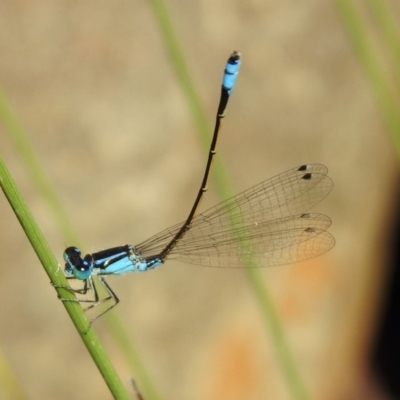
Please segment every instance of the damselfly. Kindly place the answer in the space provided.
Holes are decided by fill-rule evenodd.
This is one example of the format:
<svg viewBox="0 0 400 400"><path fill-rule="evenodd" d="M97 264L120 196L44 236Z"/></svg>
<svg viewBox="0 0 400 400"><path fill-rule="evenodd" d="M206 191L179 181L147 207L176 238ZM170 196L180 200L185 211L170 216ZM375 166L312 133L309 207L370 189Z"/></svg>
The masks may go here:
<svg viewBox="0 0 400 400"><path fill-rule="evenodd" d="M68 247L64 253L66 279L77 279L84 282L81 289L63 288L72 292L84 295L89 291L93 292L93 299L60 300L91 303L85 311L104 303L106 309L93 318L91 322L118 304L119 299L104 278L109 275L119 275L134 271L146 271L173 259L193 264L217 267L255 267L281 265L308 259L319 255L331 249L335 242L333 236L326 231L332 222L326 215L305 212L323 199L331 190L333 183L327 175L327 168L320 164L307 164L289 170L263 182L217 205L202 213L195 215L201 199L205 192L212 161L215 154L217 139L228 102L237 78L241 62L240 53L234 52L227 61L216 119L215 127L204 176L197 196L190 212L185 221L166 229L137 245L125 245L111 248L83 256L77 247ZM92 280L95 274L107 293L101 296Z"/></svg>

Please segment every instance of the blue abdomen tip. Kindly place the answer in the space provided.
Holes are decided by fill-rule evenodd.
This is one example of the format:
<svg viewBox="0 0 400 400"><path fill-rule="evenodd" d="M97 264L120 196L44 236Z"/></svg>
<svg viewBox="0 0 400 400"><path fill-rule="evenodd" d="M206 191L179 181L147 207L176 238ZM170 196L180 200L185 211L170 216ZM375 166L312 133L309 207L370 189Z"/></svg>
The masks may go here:
<svg viewBox="0 0 400 400"><path fill-rule="evenodd" d="M237 51L234 51L229 58L227 62L224 74L223 81L223 85L228 91L232 90L236 82L241 63L241 53Z"/></svg>

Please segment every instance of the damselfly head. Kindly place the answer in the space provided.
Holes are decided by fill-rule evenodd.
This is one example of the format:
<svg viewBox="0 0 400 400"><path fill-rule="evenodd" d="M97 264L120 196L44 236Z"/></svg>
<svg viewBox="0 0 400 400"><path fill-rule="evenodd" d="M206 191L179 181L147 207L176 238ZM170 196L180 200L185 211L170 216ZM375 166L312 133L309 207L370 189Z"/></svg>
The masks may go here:
<svg viewBox="0 0 400 400"><path fill-rule="evenodd" d="M91 274L93 264L86 260L81 257L81 252L78 248L74 247L68 247L64 252L63 257L66 262L64 271L66 275L72 275L76 278L80 280L84 280L88 279Z"/></svg>

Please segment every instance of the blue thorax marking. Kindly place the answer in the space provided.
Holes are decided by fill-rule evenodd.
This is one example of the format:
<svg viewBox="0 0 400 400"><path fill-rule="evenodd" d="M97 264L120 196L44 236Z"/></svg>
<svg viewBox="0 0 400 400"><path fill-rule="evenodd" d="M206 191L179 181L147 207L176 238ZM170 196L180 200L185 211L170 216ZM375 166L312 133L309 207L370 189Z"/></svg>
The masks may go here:
<svg viewBox="0 0 400 400"><path fill-rule="evenodd" d="M78 279L82 280L86 280L92 275L97 275L122 274L134 271L145 271L156 267L163 263L160 258L154 257L148 259L142 259L139 253L136 252L133 246L129 245L125 245L112 248L95 253L86 255L83 259L81 256L81 251L75 247L70 247L66 249L64 253L65 267L65 273Z"/></svg>

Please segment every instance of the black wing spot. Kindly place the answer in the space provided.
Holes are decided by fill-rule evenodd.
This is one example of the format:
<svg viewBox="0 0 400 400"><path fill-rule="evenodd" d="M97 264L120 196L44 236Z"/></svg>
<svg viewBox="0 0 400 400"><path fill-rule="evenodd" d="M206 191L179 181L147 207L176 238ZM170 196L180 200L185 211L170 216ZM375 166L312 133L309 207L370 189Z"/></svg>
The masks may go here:
<svg viewBox="0 0 400 400"><path fill-rule="evenodd" d="M313 176L313 175L312 173L308 173L304 175L303 175L302 179L307 180L311 180Z"/></svg>
<svg viewBox="0 0 400 400"><path fill-rule="evenodd" d="M309 166L307 165L303 165L299 167L298 170L299 171L306 171L307 170Z"/></svg>
<svg viewBox="0 0 400 400"><path fill-rule="evenodd" d="M307 229L306 227L305 232L310 233L314 233L318 230L316 228L310 227L308 228Z"/></svg>

